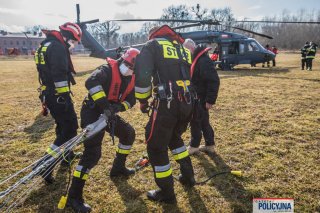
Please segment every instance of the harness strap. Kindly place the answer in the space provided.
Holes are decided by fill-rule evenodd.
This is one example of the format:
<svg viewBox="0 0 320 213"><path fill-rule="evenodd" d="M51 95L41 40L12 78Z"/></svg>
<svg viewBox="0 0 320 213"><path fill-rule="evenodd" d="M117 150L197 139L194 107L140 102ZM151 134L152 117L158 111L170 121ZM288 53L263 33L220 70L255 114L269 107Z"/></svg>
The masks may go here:
<svg viewBox="0 0 320 213"><path fill-rule="evenodd" d="M153 134L155 121L156 121L157 113L160 101L158 100L156 100L155 107L153 111L152 119L151 130L148 138L145 143L147 144L150 140Z"/></svg>

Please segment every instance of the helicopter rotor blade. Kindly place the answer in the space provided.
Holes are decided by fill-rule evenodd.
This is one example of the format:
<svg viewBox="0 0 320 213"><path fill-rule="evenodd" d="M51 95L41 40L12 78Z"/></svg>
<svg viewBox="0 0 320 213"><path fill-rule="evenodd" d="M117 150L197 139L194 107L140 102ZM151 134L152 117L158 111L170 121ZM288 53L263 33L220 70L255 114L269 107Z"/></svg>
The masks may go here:
<svg viewBox="0 0 320 213"><path fill-rule="evenodd" d="M194 20L190 20L178 19L116 19L114 20L109 20L112 21L129 21L127 22L134 21L150 21L165 22L176 22L191 23L196 23L200 21L198 20L199 21Z"/></svg>
<svg viewBox="0 0 320 213"><path fill-rule="evenodd" d="M240 30L246 32L254 34L259 36L268 38L269 39L273 39L273 37L263 34L259 33L249 30L238 27L230 27L232 28Z"/></svg>
<svg viewBox="0 0 320 213"><path fill-rule="evenodd" d="M173 27L171 28L175 30L178 29L182 29L192 27L199 26L203 25L200 23L196 23L194 24L183 25L181 26Z"/></svg>
<svg viewBox="0 0 320 213"><path fill-rule="evenodd" d="M269 24L276 23L292 24L320 24L320 22L302 22L286 21L248 21L245 20L241 21L236 21L234 22L239 22L254 23L271 23Z"/></svg>
<svg viewBox="0 0 320 213"><path fill-rule="evenodd" d="M220 22L215 20L210 19L206 20L195 20L177 19L114 19L109 21L125 21L129 22L134 21L149 21L166 22L173 22L190 23L199 23L203 25L205 24L214 25L220 25Z"/></svg>

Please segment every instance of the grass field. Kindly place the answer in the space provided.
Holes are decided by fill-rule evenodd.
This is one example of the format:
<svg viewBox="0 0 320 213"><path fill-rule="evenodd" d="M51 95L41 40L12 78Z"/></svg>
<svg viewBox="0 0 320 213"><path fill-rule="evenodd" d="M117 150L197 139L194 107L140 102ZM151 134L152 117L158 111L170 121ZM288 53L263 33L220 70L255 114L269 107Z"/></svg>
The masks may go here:
<svg viewBox="0 0 320 213"><path fill-rule="evenodd" d="M156 188L151 167L146 168L129 179L110 180L108 175L115 153L115 146L112 145L111 139L107 134L104 140L102 157L98 165L92 170L84 192L84 198L93 208L94 212L252 212L252 197L295 198L295 212L320 212L320 59L314 61L314 71L300 71L300 55L296 53L280 53L277 58L277 68L268 68L241 66L235 71L219 71L221 82L219 96L216 106L211 110L210 119L215 129L216 145L216 154L212 156L201 154L192 157L197 181L203 180L215 172L228 169L241 170L244 174L243 178L229 175L216 176L205 185L196 186L192 189L186 189L176 182L175 187L178 202L177 206L157 204L146 199L146 191ZM37 90L38 84L36 68L31 58L0 58L0 180L26 166L42 156L47 147L54 139L54 121L50 117L43 117L39 114L41 110ZM57 167L55 175L58 182L47 187L42 181L37 186L14 211L19 212L58 212L57 204L66 187L68 179L68 170ZM120 115L134 126L137 136L131 153L128 159L128 165L132 167L145 151L144 136L144 127L148 118L141 114L137 106L131 110ZM82 100L86 93L84 82L94 68L103 63L103 60L84 57L73 57L75 67L78 72L77 85L72 88L74 94L75 108L79 114ZM172 160L174 175L178 175L177 164ZM190 140L189 129L183 136L186 143Z"/></svg>

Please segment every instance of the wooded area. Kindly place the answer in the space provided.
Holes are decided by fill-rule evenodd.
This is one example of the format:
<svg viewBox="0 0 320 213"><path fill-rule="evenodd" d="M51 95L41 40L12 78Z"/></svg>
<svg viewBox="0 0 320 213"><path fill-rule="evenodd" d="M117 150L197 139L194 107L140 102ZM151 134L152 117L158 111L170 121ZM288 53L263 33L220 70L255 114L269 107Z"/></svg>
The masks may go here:
<svg viewBox="0 0 320 213"><path fill-rule="evenodd" d="M189 19L202 20L211 19L220 21L225 26L202 26L185 29L182 31L201 30L211 29L214 30L224 30L237 32L254 38L263 44L276 45L278 48L291 50L300 49L306 41L312 41L316 43L320 43L319 40L320 30L319 25L305 24L279 24L251 23L233 22L236 20L232 11L230 8L215 8L211 9L202 7L201 5L197 4L196 6L190 7L183 5L170 6L164 10L161 19ZM117 22L102 22L90 26L90 31L97 40L107 48L129 45L146 42L148 30L153 26L165 23L153 22L145 22L139 31L138 28L136 32L120 34L119 31L121 27ZM276 16L265 17L261 20L274 21L320 21L320 11L307 11L302 9L294 13L285 10L280 14ZM269 35L275 38L271 40L240 31L231 29L229 26L235 26ZM182 23L166 23L171 26L179 26L184 24Z"/></svg>
<svg viewBox="0 0 320 213"><path fill-rule="evenodd" d="M195 30L205 30L209 29L214 30L222 30L240 33L254 38L264 45L268 44L277 46L279 49L290 50L296 50L301 48L306 41L312 41L319 44L320 27L316 24L286 24L254 23L234 22L237 21L243 21L235 18L231 8L215 8L211 9L202 7L202 6L198 4L191 7L184 5L172 5L163 10L163 14L158 18L163 19L207 20L210 19L219 21L222 25L201 26L183 29L179 31L184 32ZM163 24L167 24L174 27L183 25L185 23L173 22L145 22L140 29L137 29L136 32L119 34L120 27L120 22L107 21L89 25L88 26L89 31L94 36L96 40L106 48L113 48L121 46L127 46L146 42L149 29L154 26ZM266 16L261 20L268 21L291 21L320 22L320 11L313 10L309 11L301 9L295 12L284 10L281 14L274 16ZM238 27L272 36L272 40L241 31L230 28L232 27ZM28 31L39 31L40 28L46 28L38 25L37 26L25 28ZM245 18L242 20L248 20L252 21L252 19ZM125 23L121 26L125 28ZM150 17L142 17L146 18Z"/></svg>

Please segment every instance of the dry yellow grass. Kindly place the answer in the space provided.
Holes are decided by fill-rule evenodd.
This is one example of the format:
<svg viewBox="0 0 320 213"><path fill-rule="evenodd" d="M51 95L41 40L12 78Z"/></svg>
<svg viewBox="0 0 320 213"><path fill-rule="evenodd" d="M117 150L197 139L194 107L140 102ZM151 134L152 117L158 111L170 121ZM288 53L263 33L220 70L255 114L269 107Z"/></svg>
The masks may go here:
<svg viewBox="0 0 320 213"><path fill-rule="evenodd" d="M301 71L299 53L279 53L277 60L277 68L251 68L247 66L239 66L238 70L229 72L219 71L221 86L217 104L211 111L211 122L215 128L216 136L216 155L212 156L201 154L192 158L197 180L203 180L215 172L227 169L240 170L244 172L244 178L237 178L229 175L219 176L211 180L205 185L197 186L193 189L185 189L177 182L175 186L178 202L177 206L162 205L146 200L145 192L156 187L150 167L125 180L111 181L107 175L115 154L115 148L107 134L103 147L103 156L99 163L92 171L85 189L85 200L92 205L95 212L250 212L252 208L252 197L290 197L295 199L295 212L320 212L320 155L320 72L319 59L314 60L314 72ZM54 123L50 117L39 116L40 106L36 89L38 85L36 68L31 58L20 57L18 58L0 58L0 164L1 170L0 179L26 166L41 156L47 147L54 139ZM51 186L40 184L15 211L20 212L56 212L59 199L64 192L67 180L67 170L56 168L56 176L57 182ZM104 62L102 60L83 57L74 57L75 70L78 70L77 85L73 87L76 112L79 112L82 100L86 93L83 83L93 69ZM136 107L132 110L121 115L135 127L137 136L132 153L128 160L128 165L132 167L145 150L144 137L144 126L147 119ZM188 131L183 137L187 143L191 137ZM177 164L173 162L173 167L177 169ZM178 170L174 170L174 174L178 175Z"/></svg>

